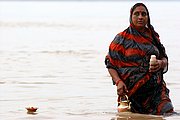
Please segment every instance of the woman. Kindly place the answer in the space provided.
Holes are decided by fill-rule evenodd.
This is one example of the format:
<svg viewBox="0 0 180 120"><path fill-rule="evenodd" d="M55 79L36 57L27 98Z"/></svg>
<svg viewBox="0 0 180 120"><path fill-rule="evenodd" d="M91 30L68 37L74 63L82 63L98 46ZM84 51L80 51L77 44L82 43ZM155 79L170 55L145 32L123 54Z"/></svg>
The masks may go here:
<svg viewBox="0 0 180 120"><path fill-rule="evenodd" d="M148 10L146 6L142 3L137 3L131 8L130 15L130 26L125 30L117 35L111 43L109 47L109 51L105 61L106 66L112 78L113 82L117 87L118 101L123 95L127 94L131 103L131 111L134 112L146 114L152 114L161 115L165 113L169 113L173 112L173 107L171 101L169 97L169 91L166 87L166 85L163 79L163 75L168 69L168 58L166 54L165 49L161 43L159 39L159 35L154 30L150 22L150 18ZM156 55L157 59L155 64L150 64L150 55Z"/></svg>

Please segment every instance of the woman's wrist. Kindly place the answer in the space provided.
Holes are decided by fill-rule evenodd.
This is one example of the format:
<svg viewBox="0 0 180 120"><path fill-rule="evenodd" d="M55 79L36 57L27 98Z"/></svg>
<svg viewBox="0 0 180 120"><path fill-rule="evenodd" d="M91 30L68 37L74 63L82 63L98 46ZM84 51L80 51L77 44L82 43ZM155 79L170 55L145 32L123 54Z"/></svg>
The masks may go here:
<svg viewBox="0 0 180 120"><path fill-rule="evenodd" d="M117 87L119 83L119 82L123 80L119 79L115 81L116 85Z"/></svg>
<svg viewBox="0 0 180 120"><path fill-rule="evenodd" d="M165 68L167 63L166 60L162 59L161 62L161 68L164 69Z"/></svg>

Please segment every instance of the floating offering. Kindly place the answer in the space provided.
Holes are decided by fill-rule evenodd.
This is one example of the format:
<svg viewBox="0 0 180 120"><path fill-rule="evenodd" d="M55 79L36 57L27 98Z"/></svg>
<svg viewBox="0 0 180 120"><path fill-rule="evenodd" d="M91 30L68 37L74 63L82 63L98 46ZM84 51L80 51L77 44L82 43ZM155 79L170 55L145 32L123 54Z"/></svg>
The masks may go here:
<svg viewBox="0 0 180 120"><path fill-rule="evenodd" d="M38 108L36 107L27 107L26 110L27 108L27 113L35 113L36 112Z"/></svg>

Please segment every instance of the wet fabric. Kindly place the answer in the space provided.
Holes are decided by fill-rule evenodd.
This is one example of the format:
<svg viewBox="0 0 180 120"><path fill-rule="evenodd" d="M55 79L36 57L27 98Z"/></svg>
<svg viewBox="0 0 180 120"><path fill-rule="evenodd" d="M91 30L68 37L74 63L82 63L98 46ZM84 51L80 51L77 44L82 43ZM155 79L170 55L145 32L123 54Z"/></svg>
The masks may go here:
<svg viewBox="0 0 180 120"><path fill-rule="evenodd" d="M116 35L116 36L109 46L109 51L107 57L106 55L105 63L107 68L111 68L116 70L118 73L121 80L123 80L127 87L129 92L128 93L129 98L132 104L131 105L131 110L134 112L150 114L162 114L168 111L173 109L173 107L169 98L169 92L163 79L163 75L167 70L168 66L164 69L162 69L155 73L150 73L149 70L149 64L150 56L152 55L156 55L157 59L162 59L160 58L164 57L168 58L165 52L164 46L162 44L158 44L158 47L157 44L153 41L155 41L154 36L159 43L160 43L159 37L157 33L156 32L152 33L147 27L146 29L146 33L150 34L148 35L136 30L131 24L127 29L120 33ZM153 33L154 37L151 37Z"/></svg>

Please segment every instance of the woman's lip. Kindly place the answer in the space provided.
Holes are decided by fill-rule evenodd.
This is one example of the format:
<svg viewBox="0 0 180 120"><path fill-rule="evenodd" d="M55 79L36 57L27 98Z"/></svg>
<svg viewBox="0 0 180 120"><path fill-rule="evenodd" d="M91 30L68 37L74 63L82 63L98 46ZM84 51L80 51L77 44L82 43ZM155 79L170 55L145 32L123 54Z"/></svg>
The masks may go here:
<svg viewBox="0 0 180 120"><path fill-rule="evenodd" d="M139 21L136 23L140 24L143 24L143 21Z"/></svg>

